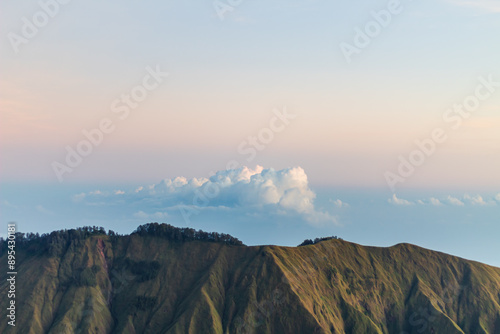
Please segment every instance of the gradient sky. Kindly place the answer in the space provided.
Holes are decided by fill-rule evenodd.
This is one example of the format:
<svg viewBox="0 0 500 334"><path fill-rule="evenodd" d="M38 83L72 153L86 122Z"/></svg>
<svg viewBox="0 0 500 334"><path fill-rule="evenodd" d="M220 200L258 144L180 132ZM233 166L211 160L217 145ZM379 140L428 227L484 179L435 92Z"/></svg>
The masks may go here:
<svg viewBox="0 0 500 334"><path fill-rule="evenodd" d="M500 87L455 131L442 119L447 110L475 93L481 77L500 81L500 3L494 0L402 0L400 14L392 15L390 23L348 62L341 51L341 43L353 43L357 28L363 29L374 19L371 13L387 9L389 1L255 1L243 0L220 19L211 1L72 1L60 7L42 28L14 51L12 35L23 36L23 26L41 11L40 2L5 0L0 11L0 111L0 171L4 212L13 199L23 200L17 189L41 195L40 183L48 187L45 195L59 198L61 192L73 195L107 186L111 189L158 183L162 179L209 177L213 172L225 170L230 160L253 168L257 165L278 170L301 166L305 171L312 189L330 188L329 196L317 200L335 200L332 189L380 189L377 198L387 204L393 195L383 174L397 171L400 156L407 157L416 149L415 141L429 138L434 128L444 128L448 139L395 191L425 190L425 198L452 196L464 201L470 196L482 195L489 203L488 212L477 215L489 223L500 222L500 205L494 200L500 189ZM85 138L81 131L95 129L104 118L109 118L115 127L72 173L65 174L60 184L51 163L64 162L67 146L74 148ZM111 110L113 102L142 83L148 67L170 73L123 121ZM248 138L268 128L277 110L286 110L296 117L252 158L240 152L248 146ZM454 207L438 218L448 224L457 217ZM362 215L350 221L355 227L351 235L363 230ZM40 201L29 199L33 214L42 212ZM396 233L390 240L376 239L372 244L385 244L399 239ZM1 220L17 220L15 211L8 211ZM491 231L500 232L499 226L488 225ZM404 240L424 243L425 238Z"/></svg>
<svg viewBox="0 0 500 334"><path fill-rule="evenodd" d="M81 130L96 127L102 118L111 115L110 103L142 81L147 66L158 66L171 74L104 142L67 180L72 181L103 180L157 180L165 177L206 175L209 171L224 169L229 156L238 156L237 147L249 135L255 134L269 123L272 109L285 107L300 116L252 162L277 168L299 165L307 169L313 184L379 186L385 184L383 173L396 167L399 155L411 152L414 140L427 137L432 129L441 124L444 111L474 92L478 77L493 74L500 82L499 6L496 1L477 1L474 7L466 1L441 1L401 1L403 11L348 65L338 45L343 42L353 43L354 29L373 21L369 13L387 8L387 1L278 1L272 4L261 1L243 1L220 21L210 1L156 1L145 4L132 1L73 1L61 7L57 15L15 54L7 36L9 31L21 35L22 17L30 18L41 9L37 1L4 1L2 5L1 122L2 175L6 179L57 181L49 163L64 159L66 145L74 146L82 139ZM451 137L407 185L499 187L500 183L500 95L490 98L459 130L451 132Z"/></svg>

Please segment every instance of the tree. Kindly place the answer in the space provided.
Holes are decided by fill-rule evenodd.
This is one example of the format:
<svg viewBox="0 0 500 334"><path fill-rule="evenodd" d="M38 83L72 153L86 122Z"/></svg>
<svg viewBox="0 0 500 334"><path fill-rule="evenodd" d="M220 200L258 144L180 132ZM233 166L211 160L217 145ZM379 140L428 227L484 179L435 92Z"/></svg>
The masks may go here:
<svg viewBox="0 0 500 334"><path fill-rule="evenodd" d="M310 239L307 239L302 242L298 247L316 244L320 242L334 239L338 240L342 240L343 239L336 237L338 236L330 236L332 237L315 238L314 241Z"/></svg>

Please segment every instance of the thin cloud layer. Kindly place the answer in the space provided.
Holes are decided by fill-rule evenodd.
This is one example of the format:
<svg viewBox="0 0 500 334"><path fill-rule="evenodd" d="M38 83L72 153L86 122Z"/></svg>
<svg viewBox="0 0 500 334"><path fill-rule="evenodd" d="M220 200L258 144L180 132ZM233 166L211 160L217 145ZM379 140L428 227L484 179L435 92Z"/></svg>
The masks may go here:
<svg viewBox="0 0 500 334"><path fill-rule="evenodd" d="M466 194L460 199L456 197L449 195L440 199L435 197L431 197L427 199L418 199L413 202L405 199L398 198L396 194L393 194L392 198L388 199L388 201L390 204L402 206L409 206L415 204L423 205L442 206L446 205L457 206L463 206L467 205L472 206L496 206L498 201L500 204L500 194L496 195L494 199L484 199L482 195L477 195L473 196Z"/></svg>
<svg viewBox="0 0 500 334"><path fill-rule="evenodd" d="M343 200L337 199L336 200L330 199L330 201L335 207L340 208L347 208L350 206L348 203L341 201Z"/></svg>
<svg viewBox="0 0 500 334"><path fill-rule="evenodd" d="M477 0L473 1L469 0L448 0L448 2L459 6L469 7L481 9L490 12L496 13L500 13L500 2L496 0Z"/></svg>
<svg viewBox="0 0 500 334"><path fill-rule="evenodd" d="M148 214L143 211L139 211L133 214L134 218L140 219L143 220L149 220L162 221L166 219L168 215L166 212L156 212L152 214Z"/></svg>
<svg viewBox="0 0 500 334"><path fill-rule="evenodd" d="M166 210L178 209L180 205L198 210L209 209L213 210L242 209L250 213L258 212L285 215L293 215L301 217L311 224L321 224L336 223L336 219L327 212L318 211L314 205L315 194L309 187L307 175L301 167L288 168L283 170L265 169L258 165L255 169L244 167L238 169L220 171L209 178L192 178L178 177L171 179L164 179L158 184L138 187L134 190L128 192L121 190L105 193L99 191L75 195L73 199L77 201L83 201L87 203L107 201L113 202L122 201L129 203L142 203L148 207L156 207L157 211L149 214L141 210L134 216L146 218L158 216Z"/></svg>

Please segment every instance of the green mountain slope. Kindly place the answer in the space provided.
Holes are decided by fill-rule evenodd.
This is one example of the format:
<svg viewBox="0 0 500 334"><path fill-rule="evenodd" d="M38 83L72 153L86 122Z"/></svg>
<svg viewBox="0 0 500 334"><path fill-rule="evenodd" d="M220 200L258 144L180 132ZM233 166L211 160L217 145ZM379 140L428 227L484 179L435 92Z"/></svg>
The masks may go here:
<svg viewBox="0 0 500 334"><path fill-rule="evenodd" d="M177 241L171 237L136 234L121 236L102 234L56 242L52 240L48 249L39 241L31 241L17 246L16 327L8 326L4 315L0 325L0 333L271 333L500 333L500 269L406 244L385 248L365 247L340 240L330 240L298 248L270 246L251 247L234 245L229 242ZM5 271L1 275L0 290L7 291ZM6 311L8 299L1 298L0 308ZM4 247L0 262L8 263Z"/></svg>

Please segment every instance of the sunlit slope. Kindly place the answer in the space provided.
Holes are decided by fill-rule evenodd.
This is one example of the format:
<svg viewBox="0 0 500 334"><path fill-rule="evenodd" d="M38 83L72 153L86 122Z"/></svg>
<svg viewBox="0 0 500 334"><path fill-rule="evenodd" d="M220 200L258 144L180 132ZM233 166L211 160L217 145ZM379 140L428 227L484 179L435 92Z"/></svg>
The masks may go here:
<svg viewBox="0 0 500 334"><path fill-rule="evenodd" d="M407 244L403 244L388 248L365 247L337 240L331 240L312 246L293 248L271 247L276 262L290 282L291 288L300 299L302 304L327 333L334 327L336 332L361 333L399 333L403 331L410 333L500 333L500 269Z"/></svg>
<svg viewBox="0 0 500 334"><path fill-rule="evenodd" d="M389 248L365 247L339 240L330 240L313 245L295 248L268 246L257 247L235 246L214 242L193 241L179 242L156 237L135 235L114 237L100 235L70 242L69 246L56 255L32 249L18 249L18 270L16 294L17 310L16 328L8 327L4 317L0 325L1 333L265 333L500 333L500 269L405 244ZM6 277L2 272L1 289L6 292ZM6 310L8 298L1 298L0 308ZM6 264L5 251L0 260Z"/></svg>

